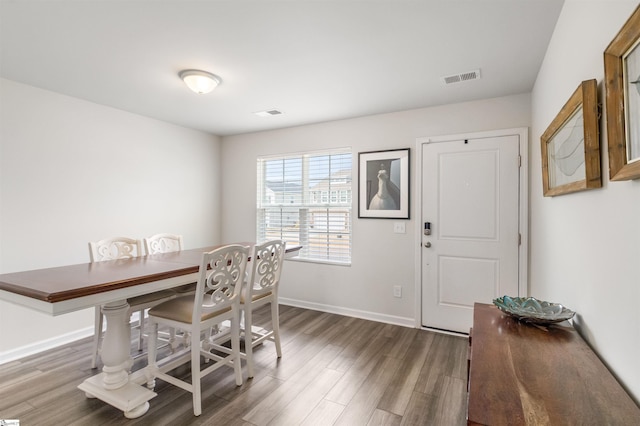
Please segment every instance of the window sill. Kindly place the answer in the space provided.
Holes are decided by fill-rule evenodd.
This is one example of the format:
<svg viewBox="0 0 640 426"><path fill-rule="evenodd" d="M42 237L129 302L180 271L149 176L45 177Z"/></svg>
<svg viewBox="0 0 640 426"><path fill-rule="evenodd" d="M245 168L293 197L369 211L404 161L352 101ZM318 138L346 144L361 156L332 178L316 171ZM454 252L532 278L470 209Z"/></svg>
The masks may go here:
<svg viewBox="0 0 640 426"><path fill-rule="evenodd" d="M327 261L315 259L311 259L295 257L294 258L286 259L284 260L289 261L300 262L309 263L322 264L327 265L338 266L351 267L351 262L347 263L343 262L331 261Z"/></svg>

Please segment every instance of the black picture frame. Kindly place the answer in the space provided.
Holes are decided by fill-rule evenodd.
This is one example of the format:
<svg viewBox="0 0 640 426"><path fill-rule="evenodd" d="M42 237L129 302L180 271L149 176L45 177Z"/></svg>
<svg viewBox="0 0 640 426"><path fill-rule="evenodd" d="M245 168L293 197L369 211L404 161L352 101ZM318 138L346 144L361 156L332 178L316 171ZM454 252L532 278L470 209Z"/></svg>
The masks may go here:
<svg viewBox="0 0 640 426"><path fill-rule="evenodd" d="M358 153L359 167L358 200L358 218L395 219L410 219L410 148L399 149L364 152Z"/></svg>

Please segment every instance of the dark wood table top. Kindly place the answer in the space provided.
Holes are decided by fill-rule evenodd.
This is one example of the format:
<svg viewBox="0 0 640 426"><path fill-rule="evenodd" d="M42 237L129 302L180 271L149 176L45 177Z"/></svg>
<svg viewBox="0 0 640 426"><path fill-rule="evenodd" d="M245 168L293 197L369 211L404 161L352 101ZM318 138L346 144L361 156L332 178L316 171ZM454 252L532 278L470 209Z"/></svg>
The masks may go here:
<svg viewBox="0 0 640 426"><path fill-rule="evenodd" d="M640 424L640 409L568 321L544 329L521 322L501 312L493 305L475 303L473 321L469 385L468 424L499 425L548 425L564 424L623 425Z"/></svg>
<svg viewBox="0 0 640 426"><path fill-rule="evenodd" d="M212 246L169 253L144 256L135 258L73 265L3 274L0 275L0 289L8 292L17 294L41 301L53 303L138 285L189 274L197 273L202 259L202 252L214 250L222 245ZM293 246L286 249L287 253L292 253L300 250L301 246ZM242 242L238 244L250 246L254 243Z"/></svg>

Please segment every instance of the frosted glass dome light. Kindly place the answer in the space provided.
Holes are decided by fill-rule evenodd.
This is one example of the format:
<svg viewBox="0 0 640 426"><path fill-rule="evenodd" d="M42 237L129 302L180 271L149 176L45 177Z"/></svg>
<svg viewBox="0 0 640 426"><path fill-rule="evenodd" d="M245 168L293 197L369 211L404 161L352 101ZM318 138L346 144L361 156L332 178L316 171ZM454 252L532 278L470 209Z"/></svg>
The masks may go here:
<svg viewBox="0 0 640 426"><path fill-rule="evenodd" d="M179 76L192 91L199 94L205 94L210 92L216 88L221 82L220 78L213 74L205 71L195 70L184 70L179 73Z"/></svg>

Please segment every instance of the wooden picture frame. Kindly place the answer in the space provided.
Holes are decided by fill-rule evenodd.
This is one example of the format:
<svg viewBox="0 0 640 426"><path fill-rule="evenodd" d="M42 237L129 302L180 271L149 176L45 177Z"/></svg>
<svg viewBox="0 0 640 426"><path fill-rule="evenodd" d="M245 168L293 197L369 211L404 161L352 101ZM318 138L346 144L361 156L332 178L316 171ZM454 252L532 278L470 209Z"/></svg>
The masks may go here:
<svg viewBox="0 0 640 426"><path fill-rule="evenodd" d="M611 181L620 181L640 178L640 7L639 5L606 49L604 55L606 121L609 161L609 176Z"/></svg>
<svg viewBox="0 0 640 426"><path fill-rule="evenodd" d="M541 137L543 192L544 196L556 196L601 187L600 151L598 117L597 88L597 81L593 79L581 83L546 130Z"/></svg>
<svg viewBox="0 0 640 426"><path fill-rule="evenodd" d="M409 205L410 186L410 149L406 149L364 152L359 153L358 217L365 218L410 219Z"/></svg>

